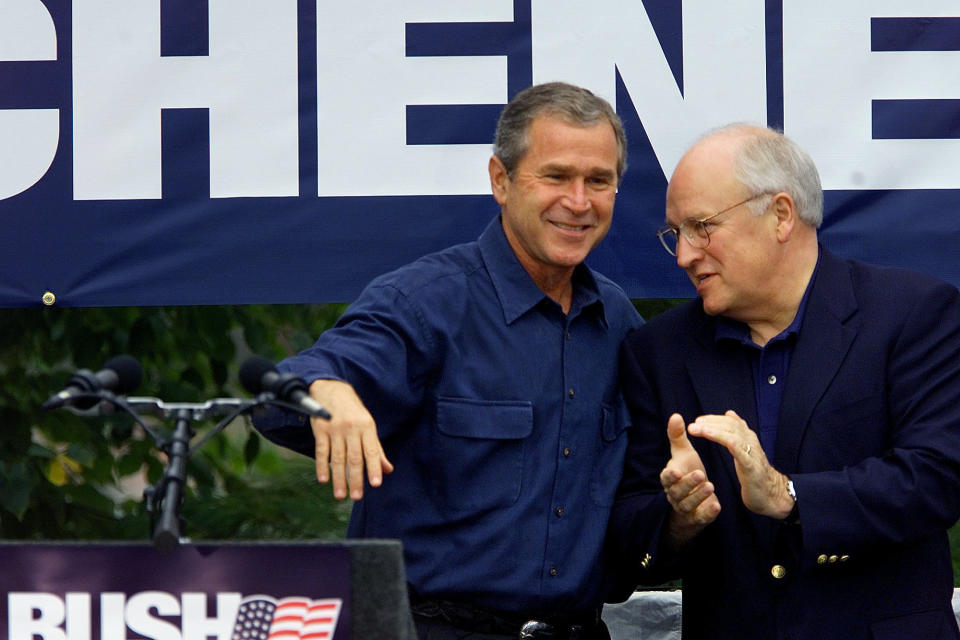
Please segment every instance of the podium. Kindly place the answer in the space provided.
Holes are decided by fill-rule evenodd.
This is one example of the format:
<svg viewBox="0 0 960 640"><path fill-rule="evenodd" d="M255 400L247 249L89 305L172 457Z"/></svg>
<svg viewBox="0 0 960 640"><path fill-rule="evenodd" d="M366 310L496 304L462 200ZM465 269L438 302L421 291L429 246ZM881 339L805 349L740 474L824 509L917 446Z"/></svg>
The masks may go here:
<svg viewBox="0 0 960 640"><path fill-rule="evenodd" d="M10 640L124 640L131 637L166 640L412 640L416 637L409 607L401 543L396 540L351 540L343 541L249 542L208 542L184 544L164 554L148 543L108 542L0 542L0 637Z"/></svg>

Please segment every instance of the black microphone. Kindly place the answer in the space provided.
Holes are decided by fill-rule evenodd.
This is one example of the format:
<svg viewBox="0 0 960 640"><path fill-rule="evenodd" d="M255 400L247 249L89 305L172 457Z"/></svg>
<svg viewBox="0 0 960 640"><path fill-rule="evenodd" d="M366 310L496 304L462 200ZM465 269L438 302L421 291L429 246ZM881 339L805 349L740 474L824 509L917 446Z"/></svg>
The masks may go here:
<svg viewBox="0 0 960 640"><path fill-rule="evenodd" d="M70 377L64 389L50 397L41 405L41 409L46 410L69 406L82 410L90 409L101 401L98 397L82 397L100 391L108 391L118 394L124 394L135 389L141 383L142 369L137 360L128 355L119 355L105 363L103 369L94 373L87 369L80 369Z"/></svg>
<svg viewBox="0 0 960 640"><path fill-rule="evenodd" d="M245 360L239 372L239 378L245 389L254 395L264 392L273 393L278 399L295 405L310 415L327 419L331 418L330 414L317 402L309 394L307 384L293 373L280 374L271 361L260 356L252 356Z"/></svg>

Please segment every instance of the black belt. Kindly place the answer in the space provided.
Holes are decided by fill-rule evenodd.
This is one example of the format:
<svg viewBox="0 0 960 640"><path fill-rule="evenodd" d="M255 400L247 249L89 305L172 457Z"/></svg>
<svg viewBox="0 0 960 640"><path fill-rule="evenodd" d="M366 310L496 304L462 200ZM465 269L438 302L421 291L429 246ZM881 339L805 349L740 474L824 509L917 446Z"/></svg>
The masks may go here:
<svg viewBox="0 0 960 640"><path fill-rule="evenodd" d="M424 600L412 599L411 609L414 615L434 620L441 620L459 629L476 633L497 634L524 640L604 640L610 638L600 618L600 610L577 616L545 616L507 612L498 612L472 606L464 603L430 599Z"/></svg>

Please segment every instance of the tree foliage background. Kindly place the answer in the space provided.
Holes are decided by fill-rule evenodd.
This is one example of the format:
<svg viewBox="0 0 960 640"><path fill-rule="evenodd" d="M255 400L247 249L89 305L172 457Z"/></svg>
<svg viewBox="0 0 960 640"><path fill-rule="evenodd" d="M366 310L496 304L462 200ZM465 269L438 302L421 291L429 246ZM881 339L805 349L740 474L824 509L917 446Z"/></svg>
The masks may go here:
<svg viewBox="0 0 960 640"><path fill-rule="evenodd" d="M149 539L151 527L142 499L143 486L160 480L167 458L131 418L121 415L102 417L79 416L65 410L40 412L40 403L63 386L77 368L99 369L110 357L127 352L141 363L145 377L133 395L158 397L168 402L199 402L216 397L250 397L235 380L240 364L251 352L276 360L307 347L343 313L343 305L293 305L285 306L240 306L58 309L54 308L3 310L0 316L0 386L0 539ZM334 503L327 488L317 485L312 460L281 450L261 438L247 422L238 419L191 456L188 466L188 483L183 504L184 534L193 539L318 538L343 536L350 504ZM216 424L213 420L193 424L200 437ZM169 434L174 424L160 421L150 426Z"/></svg>
<svg viewBox="0 0 960 640"><path fill-rule="evenodd" d="M63 410L41 412L40 403L61 388L77 368L99 369L110 357L127 352L142 364L145 378L133 395L156 396L168 402L199 402L216 397L248 397L235 378L241 362L253 352L276 361L308 346L343 313L345 305L195 306L191 307L44 308L0 310L0 470L0 538L26 540L150 540L151 523L143 507L142 488L160 480L167 458L134 422L126 416L84 417ZM247 422L238 419L191 456L183 505L184 535L195 540L339 538L344 534L351 504L334 502L329 487L316 484L313 460L280 449L260 437ZM676 300L643 300L635 303L646 318L676 305ZM956 581L960 587L960 526L950 530ZM199 438L216 423L194 423ZM151 426L167 433L173 425L161 422Z"/></svg>

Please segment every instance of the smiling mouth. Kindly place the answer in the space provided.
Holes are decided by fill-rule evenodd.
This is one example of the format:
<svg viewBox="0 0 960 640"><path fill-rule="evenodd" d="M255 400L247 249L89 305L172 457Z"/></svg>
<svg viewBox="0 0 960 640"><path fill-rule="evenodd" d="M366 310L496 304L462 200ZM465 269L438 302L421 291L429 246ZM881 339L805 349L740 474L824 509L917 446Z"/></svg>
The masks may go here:
<svg viewBox="0 0 960 640"><path fill-rule="evenodd" d="M587 230L589 227L589 225L573 225L565 224L560 222L552 221L551 224L563 230L569 231L573 231L578 232Z"/></svg>

